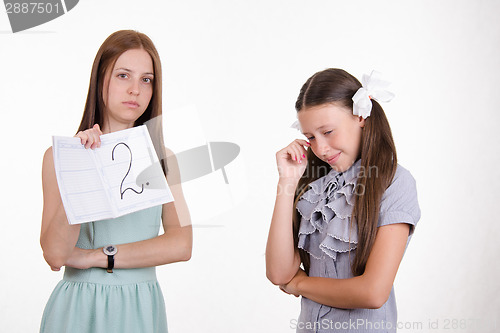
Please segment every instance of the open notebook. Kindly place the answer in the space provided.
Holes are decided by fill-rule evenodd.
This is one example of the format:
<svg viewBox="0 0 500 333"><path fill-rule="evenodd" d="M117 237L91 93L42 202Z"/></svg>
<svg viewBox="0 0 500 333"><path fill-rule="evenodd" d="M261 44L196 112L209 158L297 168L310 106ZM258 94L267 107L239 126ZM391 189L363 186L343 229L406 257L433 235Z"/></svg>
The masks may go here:
<svg viewBox="0 0 500 333"><path fill-rule="evenodd" d="M118 217L130 213L173 201L173 197L168 186L146 126L135 127L101 136L101 148L87 149L81 144L80 138L53 136L53 149L55 170L60 193L67 217L70 224L76 224Z"/></svg>

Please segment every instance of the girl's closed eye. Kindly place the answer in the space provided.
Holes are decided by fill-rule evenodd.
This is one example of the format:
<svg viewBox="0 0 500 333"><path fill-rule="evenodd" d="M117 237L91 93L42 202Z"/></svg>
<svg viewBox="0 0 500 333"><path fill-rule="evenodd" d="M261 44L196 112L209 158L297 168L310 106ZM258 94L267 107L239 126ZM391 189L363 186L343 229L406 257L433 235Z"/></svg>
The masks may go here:
<svg viewBox="0 0 500 333"><path fill-rule="evenodd" d="M327 135L332 133L334 131L332 130L324 132L324 135Z"/></svg>

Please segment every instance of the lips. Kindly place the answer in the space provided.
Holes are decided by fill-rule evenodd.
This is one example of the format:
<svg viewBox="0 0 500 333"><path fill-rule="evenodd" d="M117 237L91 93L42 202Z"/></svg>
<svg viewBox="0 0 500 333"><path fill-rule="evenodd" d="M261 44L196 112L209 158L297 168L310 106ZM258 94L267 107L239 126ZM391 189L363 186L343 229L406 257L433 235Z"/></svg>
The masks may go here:
<svg viewBox="0 0 500 333"><path fill-rule="evenodd" d="M334 155L327 159L327 163L331 164L335 163L339 158L341 153L340 151L339 153Z"/></svg>
<svg viewBox="0 0 500 333"><path fill-rule="evenodd" d="M127 101L122 103L124 104L124 105L131 108L138 108L139 106L139 104L137 102L133 101Z"/></svg>

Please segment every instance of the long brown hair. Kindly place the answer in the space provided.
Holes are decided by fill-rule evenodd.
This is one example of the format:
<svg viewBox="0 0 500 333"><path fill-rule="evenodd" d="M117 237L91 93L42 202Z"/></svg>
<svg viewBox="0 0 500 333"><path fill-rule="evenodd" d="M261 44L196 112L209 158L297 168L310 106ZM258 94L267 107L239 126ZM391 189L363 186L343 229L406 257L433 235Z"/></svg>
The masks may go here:
<svg viewBox="0 0 500 333"><path fill-rule="evenodd" d="M132 30L121 30L113 33L102 44L97 53L92 67L88 92L83 116L77 132L91 128L94 124L98 124L102 129L104 118L105 104L103 98L104 83L106 74L113 69L117 59L125 52L132 49L143 49L149 54L152 60L154 73L153 86L153 93L150 102L143 114L135 121L134 126L142 125L151 120L156 119L147 124L152 126L148 126L155 149L160 159L165 156L165 151L161 121L162 109L162 75L160 58L154 44L148 36L142 33ZM161 164L165 175L167 171L165 159Z"/></svg>
<svg viewBox="0 0 500 333"><path fill-rule="evenodd" d="M372 108L371 115L367 118L362 132L360 156L361 160L361 171L357 179L357 189L365 189L357 193L351 219L351 226L354 219L357 223L358 243L354 260L351 267L353 275L362 275L376 236L381 197L392 181L397 167L397 156L391 130L384 111L378 102L372 100ZM299 112L306 107L310 107L330 103L344 106L352 110L353 106L352 97L361 86L360 82L354 77L342 69L327 69L311 76L302 87L296 102L296 111ZM307 153L308 164L303 176L299 182L295 194L293 224L294 240L296 248L298 243L298 233L300 222L300 215L296 209L297 202L311 182L327 174L331 168L327 163L317 158L309 147ZM298 249L304 268L308 273L310 264L309 255L303 249ZM372 174L370 170L376 170L376 174Z"/></svg>

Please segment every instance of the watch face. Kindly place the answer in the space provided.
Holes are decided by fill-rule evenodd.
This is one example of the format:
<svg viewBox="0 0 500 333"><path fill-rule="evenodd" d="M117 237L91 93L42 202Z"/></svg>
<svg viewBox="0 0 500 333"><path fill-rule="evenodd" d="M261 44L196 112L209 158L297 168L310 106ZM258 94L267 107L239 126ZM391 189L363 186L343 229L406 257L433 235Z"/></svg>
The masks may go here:
<svg viewBox="0 0 500 333"><path fill-rule="evenodd" d="M116 247L112 245L108 245L103 248L103 252L107 255L113 255L117 253L117 249Z"/></svg>

